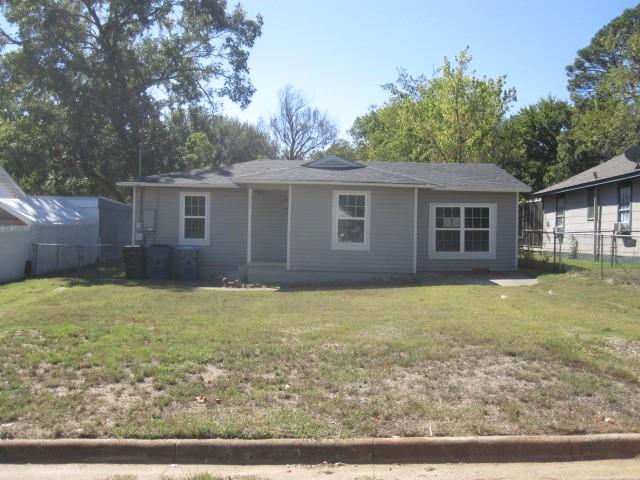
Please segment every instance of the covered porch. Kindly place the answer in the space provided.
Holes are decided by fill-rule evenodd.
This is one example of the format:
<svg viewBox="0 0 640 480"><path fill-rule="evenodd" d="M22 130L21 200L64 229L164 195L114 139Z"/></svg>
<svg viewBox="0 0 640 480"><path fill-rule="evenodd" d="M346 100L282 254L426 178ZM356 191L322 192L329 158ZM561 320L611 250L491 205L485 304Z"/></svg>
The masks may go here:
<svg viewBox="0 0 640 480"><path fill-rule="evenodd" d="M261 277L271 276L275 273L285 272L288 268L291 207L290 203L291 193L290 187L284 185L264 186L258 187L251 186L248 188L247 255L246 259L247 275L249 281L258 281Z"/></svg>

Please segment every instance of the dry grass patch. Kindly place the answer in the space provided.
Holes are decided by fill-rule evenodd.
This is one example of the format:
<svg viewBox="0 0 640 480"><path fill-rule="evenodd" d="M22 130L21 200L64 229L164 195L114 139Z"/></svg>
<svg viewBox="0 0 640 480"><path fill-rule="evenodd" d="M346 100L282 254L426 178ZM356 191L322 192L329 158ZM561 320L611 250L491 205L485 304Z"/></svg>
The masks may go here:
<svg viewBox="0 0 640 480"><path fill-rule="evenodd" d="M640 289L635 283L606 284L585 273L541 276L538 286L511 288L470 285L257 292L247 295L188 288L180 285L126 282L119 277L34 280L0 287L0 436L4 438L79 437L196 438L332 437L412 435L444 435L640 431Z"/></svg>

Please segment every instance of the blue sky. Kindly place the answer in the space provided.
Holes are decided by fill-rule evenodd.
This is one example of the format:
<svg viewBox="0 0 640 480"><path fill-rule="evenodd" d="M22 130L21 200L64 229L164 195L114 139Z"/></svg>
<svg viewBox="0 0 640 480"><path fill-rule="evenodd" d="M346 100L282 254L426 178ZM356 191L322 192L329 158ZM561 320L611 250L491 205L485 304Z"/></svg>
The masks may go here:
<svg viewBox="0 0 640 480"><path fill-rule="evenodd" d="M328 113L338 125L344 137L356 117L366 112L369 106L382 103L386 97L379 85L396 80L398 67L403 67L413 74L430 74L441 65L444 56L451 57L468 45L474 58L472 68L481 76L507 75L507 84L516 88L518 101L513 110L534 102L539 98L548 94L567 99L565 66L572 62L578 49L584 47L601 27L636 3L622 0L451 0L443 1L315 0L240 0L248 14L262 13L264 20L263 33L252 50L250 59L251 77L257 90L249 107L244 111L229 102L224 103L224 113L254 122L261 117L268 117L277 107L277 92L288 83L302 90L315 106Z"/></svg>

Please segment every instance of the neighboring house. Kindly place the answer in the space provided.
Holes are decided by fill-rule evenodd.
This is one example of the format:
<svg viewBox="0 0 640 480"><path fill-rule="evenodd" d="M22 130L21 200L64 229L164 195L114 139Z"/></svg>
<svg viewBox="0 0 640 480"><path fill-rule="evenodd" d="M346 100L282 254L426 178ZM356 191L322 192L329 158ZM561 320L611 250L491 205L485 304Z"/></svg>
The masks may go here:
<svg viewBox="0 0 640 480"><path fill-rule="evenodd" d="M200 247L200 270L203 278L225 275L237 276L256 282L296 283L392 277L432 271L468 271L474 269L512 271L517 269L517 235L518 195L531 189L497 166L489 164L455 164L355 162L332 156L313 161L259 160L214 168L149 176L117 184L134 188L134 241L145 244L196 245Z"/></svg>
<svg viewBox="0 0 640 480"><path fill-rule="evenodd" d="M131 207L120 202L100 197L33 196L25 194L4 169L0 168L0 282L23 278L27 260L32 263L33 273L42 274L93 263L99 258L120 257L121 247L129 242L131 233Z"/></svg>
<svg viewBox="0 0 640 480"><path fill-rule="evenodd" d="M596 239L599 232L606 235L603 239L603 250L605 255L613 254L619 257L635 258L640 260L640 250L634 237L640 237L640 229L636 226L640 220L640 163L622 154L582 172L564 181L537 192L533 195L542 198L544 215L543 222L543 250L552 251L554 247L554 230L556 234L556 249L560 248L559 241L562 237L562 250L568 253L572 250L578 257L593 258L597 255L598 243Z"/></svg>

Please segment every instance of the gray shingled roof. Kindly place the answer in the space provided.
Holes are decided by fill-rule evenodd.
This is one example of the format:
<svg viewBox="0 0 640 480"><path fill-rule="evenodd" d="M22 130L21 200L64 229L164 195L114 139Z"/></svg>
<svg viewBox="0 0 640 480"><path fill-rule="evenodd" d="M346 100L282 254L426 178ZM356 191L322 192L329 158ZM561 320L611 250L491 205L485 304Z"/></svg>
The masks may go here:
<svg viewBox="0 0 640 480"><path fill-rule="evenodd" d="M636 162L631 160L622 154L560 182L535 193L535 195L540 196L553 193L559 193L563 191L595 185L606 182L619 177L624 178L631 176L640 176L640 169L637 168Z"/></svg>
<svg viewBox="0 0 640 480"><path fill-rule="evenodd" d="M361 162L362 168L334 169L305 167L306 162L289 160L256 160L252 161L214 168L171 173L137 178L129 182L120 182L119 185L129 186L139 183L178 186L204 186L209 185L235 187L241 184L280 183L307 183L363 185L372 184L403 186L415 186L438 189L473 190L522 192L531 192L529 187L494 164L453 164L386 162Z"/></svg>

